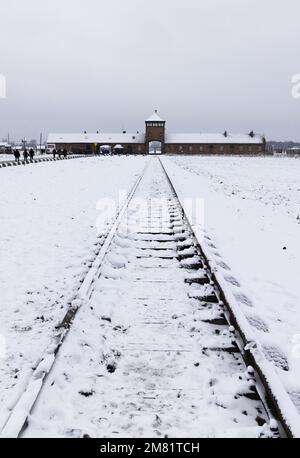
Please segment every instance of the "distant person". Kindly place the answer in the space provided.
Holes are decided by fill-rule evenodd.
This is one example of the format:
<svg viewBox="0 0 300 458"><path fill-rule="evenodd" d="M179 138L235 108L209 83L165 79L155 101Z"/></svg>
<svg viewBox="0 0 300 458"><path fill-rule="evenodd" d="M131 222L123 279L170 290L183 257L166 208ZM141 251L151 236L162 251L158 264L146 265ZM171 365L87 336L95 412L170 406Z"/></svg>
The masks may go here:
<svg viewBox="0 0 300 458"><path fill-rule="evenodd" d="M24 162L24 164L27 164L28 162L28 153L26 147L23 152Z"/></svg>
<svg viewBox="0 0 300 458"><path fill-rule="evenodd" d="M62 152L60 148L58 151L58 156L60 160L61 158L61 156Z"/></svg>
<svg viewBox="0 0 300 458"><path fill-rule="evenodd" d="M15 160L19 165L20 161L20 152L16 149L15 148L14 153Z"/></svg>
<svg viewBox="0 0 300 458"><path fill-rule="evenodd" d="M53 156L54 161L56 158L56 156L57 152L55 148L54 148L52 152Z"/></svg>
<svg viewBox="0 0 300 458"><path fill-rule="evenodd" d="M35 154L33 149L32 147L29 151L30 162L33 162L33 159Z"/></svg>
<svg viewBox="0 0 300 458"><path fill-rule="evenodd" d="M66 149L63 150L63 155L66 160L68 153Z"/></svg>

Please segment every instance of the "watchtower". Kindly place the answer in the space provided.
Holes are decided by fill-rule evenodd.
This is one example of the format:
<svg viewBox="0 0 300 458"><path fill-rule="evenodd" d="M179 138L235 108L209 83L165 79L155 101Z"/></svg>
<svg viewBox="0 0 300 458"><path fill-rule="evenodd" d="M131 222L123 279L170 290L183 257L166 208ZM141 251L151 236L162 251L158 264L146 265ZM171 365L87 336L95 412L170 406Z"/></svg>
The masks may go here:
<svg viewBox="0 0 300 458"><path fill-rule="evenodd" d="M146 137L145 135L146 149L147 153L149 153L151 149L151 144L154 143L157 148L157 144L159 144L160 151L163 155L165 148L165 121L158 114L157 110L155 110L154 114L145 121L146 125Z"/></svg>

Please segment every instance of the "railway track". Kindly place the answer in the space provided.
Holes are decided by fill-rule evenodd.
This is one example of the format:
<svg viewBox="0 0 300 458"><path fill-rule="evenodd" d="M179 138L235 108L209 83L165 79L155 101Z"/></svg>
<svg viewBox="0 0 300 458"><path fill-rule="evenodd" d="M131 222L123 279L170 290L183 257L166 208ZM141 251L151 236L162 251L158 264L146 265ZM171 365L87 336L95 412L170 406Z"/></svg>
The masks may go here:
<svg viewBox="0 0 300 458"><path fill-rule="evenodd" d="M95 261L68 310L47 353L33 371L32 376L24 392L12 409L0 435L4 437L36 437L41 436L90 437L294 437L299 433L288 397L260 351L259 347L232 298L228 298L222 287L222 280L213 270L194 233L166 170L159 159L151 158L149 165L137 180L111 228Z"/></svg>

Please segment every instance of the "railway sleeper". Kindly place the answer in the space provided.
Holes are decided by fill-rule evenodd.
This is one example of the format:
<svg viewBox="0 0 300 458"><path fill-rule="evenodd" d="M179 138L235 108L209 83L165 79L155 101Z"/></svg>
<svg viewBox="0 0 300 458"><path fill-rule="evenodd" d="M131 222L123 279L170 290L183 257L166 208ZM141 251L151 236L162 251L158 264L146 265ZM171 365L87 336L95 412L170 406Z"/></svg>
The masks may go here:
<svg viewBox="0 0 300 458"><path fill-rule="evenodd" d="M214 304L218 303L219 301L216 295L217 294L211 293L213 294L203 295L205 296L199 295L199 296L192 294L194 295L188 296L192 299L195 299L200 301L201 302L206 302Z"/></svg>
<svg viewBox="0 0 300 458"><path fill-rule="evenodd" d="M211 283L207 275L204 276L198 277L185 278L184 282L190 285L195 284L203 285Z"/></svg>
<svg viewBox="0 0 300 458"><path fill-rule="evenodd" d="M197 257L197 252L195 249L191 248L189 249L183 250L177 254L177 258L179 262L189 259L193 259L196 255Z"/></svg>
<svg viewBox="0 0 300 458"><path fill-rule="evenodd" d="M203 346L202 349L202 353L206 354L207 351L212 352L221 353L223 352L231 354L240 354L240 350L236 343L233 343L233 344L226 346L227 345L221 346L206 346L208 347Z"/></svg>
<svg viewBox="0 0 300 458"><path fill-rule="evenodd" d="M181 268L183 268L188 271L198 271L198 270L203 268L203 266L202 262L199 261L198 263L187 265L180 265Z"/></svg>
<svg viewBox="0 0 300 458"><path fill-rule="evenodd" d="M210 325L224 326L228 325L228 323L224 315L223 314L218 317L205 319L200 320L205 323L212 324Z"/></svg>
<svg viewBox="0 0 300 458"><path fill-rule="evenodd" d="M185 249L190 249L194 248L194 244L190 243L188 243L188 244L184 246L180 245L177 244L177 252L182 253L180 252L187 250Z"/></svg>

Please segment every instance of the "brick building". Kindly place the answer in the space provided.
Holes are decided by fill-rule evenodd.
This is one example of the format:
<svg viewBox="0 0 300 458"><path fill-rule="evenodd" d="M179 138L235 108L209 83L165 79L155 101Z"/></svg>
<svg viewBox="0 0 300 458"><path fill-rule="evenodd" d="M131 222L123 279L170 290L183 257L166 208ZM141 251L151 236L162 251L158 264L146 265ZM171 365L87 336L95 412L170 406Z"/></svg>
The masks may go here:
<svg viewBox="0 0 300 458"><path fill-rule="evenodd" d="M173 134L166 131L166 121L160 117L156 110L155 113L145 121L145 133L136 133L130 134L125 132L113 134L98 133L68 134L49 134L47 143L49 148L66 149L73 152L90 154L104 152L111 152L131 154L147 154L153 152L165 154L262 154L266 152L266 139L261 135L256 134L252 131L248 134L232 134L227 132L211 134L200 133L184 134L177 133Z"/></svg>

